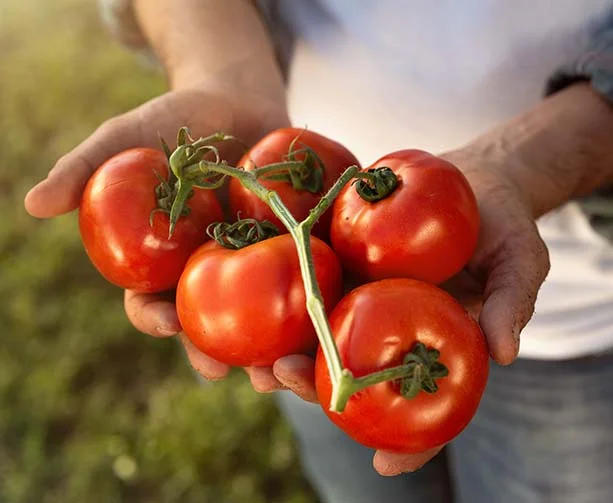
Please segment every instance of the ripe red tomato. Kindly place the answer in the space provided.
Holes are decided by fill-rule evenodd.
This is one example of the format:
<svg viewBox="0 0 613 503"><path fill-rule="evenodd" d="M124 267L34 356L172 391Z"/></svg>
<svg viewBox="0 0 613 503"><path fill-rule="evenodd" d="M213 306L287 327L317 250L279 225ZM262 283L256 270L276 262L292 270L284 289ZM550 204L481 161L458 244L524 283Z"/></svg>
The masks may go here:
<svg viewBox="0 0 613 503"><path fill-rule="evenodd" d="M258 179L263 185L277 192L283 202L298 221L302 220L308 216L310 210L315 206L322 196L334 183L347 167L360 164L355 156L342 145L315 132L297 128L283 128L271 132L250 149L239 162L239 166L249 171L286 160L293 142L298 138L294 145L294 150L311 148L323 163L323 184L321 190L315 192L295 189L289 181L278 181ZM229 184L229 202L233 214L240 212L241 217L250 217L259 220L268 220L275 224L282 233L287 232L284 226L272 212L269 207L250 191L241 185L238 180L232 179ZM313 228L313 234L325 240L328 239L331 216L331 212L327 211ZM304 152L295 156L297 160L305 160Z"/></svg>
<svg viewBox="0 0 613 503"><path fill-rule="evenodd" d="M161 182L157 175L168 181L169 171L167 160L163 152L147 148L136 148L119 153L100 166L87 183L81 201L79 215L79 224L82 240L88 256L99 271L108 281L123 288L144 292L158 292L174 288L191 253L201 244L207 240L206 229L209 224L223 219L222 209L212 190L196 189L188 202L189 215L180 217L172 237L168 239L169 227L169 215L161 211L154 211L150 225L150 213L157 207L156 188Z"/></svg>
<svg viewBox="0 0 613 503"><path fill-rule="evenodd" d="M455 299L436 286L415 280L402 278L384 280L359 286L340 301L330 316L331 327L344 365L357 377L402 364L404 356L419 342L440 352L439 360L448 370L448 376L436 379L437 391L433 393L420 392L410 400L402 396L400 383L389 381L372 385L352 395L342 413L330 412L331 383L323 352L319 349L316 357L315 378L317 394L323 409L333 422L359 443L373 448L402 453L418 453L444 444L459 434L475 414L486 384L488 373L488 352L484 338L478 326Z"/></svg>
<svg viewBox="0 0 613 503"><path fill-rule="evenodd" d="M404 150L385 155L364 172L387 166L398 178L399 184L388 196L375 202L368 202L359 195L355 183L345 187L333 205L331 232L331 242L343 265L356 276L367 281L396 277L407 277L440 284L459 272L468 262L476 247L479 228L479 214L476 199L466 178L456 167L444 160L419 150Z"/></svg>
<svg viewBox="0 0 613 503"><path fill-rule="evenodd" d="M206 354L226 364L236 366L270 366L279 358L286 355L306 353L314 350L317 344L317 337L306 309L306 299L295 244L289 234L284 234L235 250L224 248L214 240L202 245L189 260L177 288L177 312L184 332L196 347ZM334 306L342 294L341 268L335 253L322 241L312 236L311 243L317 279L328 313Z"/></svg>

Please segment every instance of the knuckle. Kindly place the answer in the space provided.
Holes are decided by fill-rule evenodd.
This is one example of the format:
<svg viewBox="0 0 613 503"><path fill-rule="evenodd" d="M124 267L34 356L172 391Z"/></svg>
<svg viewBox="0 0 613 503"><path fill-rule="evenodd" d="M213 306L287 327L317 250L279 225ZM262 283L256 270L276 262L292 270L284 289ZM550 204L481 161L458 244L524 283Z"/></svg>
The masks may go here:
<svg viewBox="0 0 613 503"><path fill-rule="evenodd" d="M102 136L112 135L116 133L125 123L125 116L116 116L105 120L100 125L97 129L96 133Z"/></svg>
<svg viewBox="0 0 613 503"><path fill-rule="evenodd" d="M143 316L144 306L137 296L130 293L127 290L124 296L124 309L128 319L133 326L138 330L145 333L149 333Z"/></svg>

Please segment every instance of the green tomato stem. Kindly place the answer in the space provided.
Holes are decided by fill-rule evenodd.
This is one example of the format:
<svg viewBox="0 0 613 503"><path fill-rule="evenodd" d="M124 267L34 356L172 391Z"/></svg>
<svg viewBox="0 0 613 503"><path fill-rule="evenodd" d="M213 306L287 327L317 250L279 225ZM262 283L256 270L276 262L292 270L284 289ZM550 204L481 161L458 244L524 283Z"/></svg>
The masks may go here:
<svg viewBox="0 0 613 503"><path fill-rule="evenodd" d="M218 222L210 224L207 228L207 234L221 246L228 249L237 250L279 235L279 231L276 225L267 220L261 221L250 218L240 219L232 224L225 222Z"/></svg>
<svg viewBox="0 0 613 503"><path fill-rule="evenodd" d="M341 382L342 365L338 351L332 335L321 292L315 273L310 240L310 230L321 215L331 204L334 198L357 171L357 167L349 167L302 223L298 222L283 203L277 193L265 187L258 182L255 173L242 170L222 164L218 164L201 161L200 165L203 173L214 172L237 178L241 184L267 204L287 229L296 245L306 296L306 306L328 364L334 389L335 383Z"/></svg>
<svg viewBox="0 0 613 503"><path fill-rule="evenodd" d="M171 238L177 223L180 217L184 212L186 204L192 193L192 184L180 179L177 182L177 188L175 200L171 208L169 218L169 228L168 239Z"/></svg>
<svg viewBox="0 0 613 503"><path fill-rule="evenodd" d="M393 172L391 168L385 167L380 167L360 172L357 176L358 179L355 185L356 191L363 200L374 203L388 197L395 191L399 184L399 177Z"/></svg>
<svg viewBox="0 0 613 503"><path fill-rule="evenodd" d="M267 165L263 167L259 167L254 170L254 172L257 178L261 178L271 174L278 174L281 172L286 172L291 169L302 168L305 164L301 161L282 161L284 162L272 163Z"/></svg>
<svg viewBox="0 0 613 503"><path fill-rule="evenodd" d="M325 211L329 208L344 186L355 177L359 170L357 166L348 167L335 183L310 212L308 217L299 223L284 204L276 192L265 187L259 183L257 171L252 172L229 166L223 163L216 163L203 160L198 163L201 173L206 176L214 173L235 178L246 188L267 204L287 229L296 244L302 278L304 283L307 310L314 327L328 366L332 387L332 394L329 406L331 411L342 412L352 394L374 384L390 380L402 379L414 374L414 365L401 365L380 371L355 379L351 372L343 367L338 348L333 337L320 288L316 277L311 248L310 233L313 226Z"/></svg>
<svg viewBox="0 0 613 503"><path fill-rule="evenodd" d="M305 226L310 231L311 229L324 212L330 207L345 185L354 178L359 171L358 166L351 166L345 170L324 196L319 201L315 207L310 211L309 216L300 224Z"/></svg>
<svg viewBox="0 0 613 503"><path fill-rule="evenodd" d="M156 189L156 193L162 190L171 198L161 203L160 210L169 212L169 228L168 239L170 239L180 217L188 214L189 210L187 204L192 194L193 187L211 189L220 187L225 181L222 177L215 180L204 180L197 176L200 172L197 162L207 153L212 152L219 163L219 152L215 144L220 142L237 140L232 136L219 133L195 140L191 137L187 128L183 127L179 131L177 137L177 148L172 152L164 140L160 137L163 150L168 160L170 170L168 182L161 181L160 189ZM170 203L170 209L166 208Z"/></svg>
<svg viewBox="0 0 613 503"><path fill-rule="evenodd" d="M341 379L336 388L332 386L331 410L338 412L343 412L348 400L353 394L373 385L388 381L392 381L413 376L414 372L414 367L407 365L400 365L392 367L357 378L353 377L352 373L347 369L342 369ZM332 408L333 404L336 408Z"/></svg>

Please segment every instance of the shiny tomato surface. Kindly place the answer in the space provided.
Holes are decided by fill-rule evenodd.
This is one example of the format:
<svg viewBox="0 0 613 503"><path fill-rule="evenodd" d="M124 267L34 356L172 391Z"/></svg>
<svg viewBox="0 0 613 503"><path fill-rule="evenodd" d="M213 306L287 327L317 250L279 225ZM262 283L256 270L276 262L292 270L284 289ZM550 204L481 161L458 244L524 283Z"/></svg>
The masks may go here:
<svg viewBox="0 0 613 503"><path fill-rule="evenodd" d="M177 287L177 310L184 332L197 348L218 361L235 366L270 366L279 358L286 355L312 352L317 347L317 337L306 308L306 299L295 244L288 233L235 250L224 248L215 241L204 244L191 257ZM311 241L315 269L327 312L331 311L342 294L341 268L335 253L322 241L312 236Z"/></svg>
<svg viewBox="0 0 613 503"><path fill-rule="evenodd" d="M407 399L402 394L399 381L388 381L372 385L352 395L342 413L330 412L329 407L332 389L328 369L321 348L317 353L315 373L316 391L322 407L330 419L356 441L369 447L403 453L418 453L445 444L459 434L474 416L485 388L488 374L488 352L485 339L478 325L457 301L438 287L419 281L407 279L387 279L360 286L345 296L331 313L330 322L343 365L357 377L402 364L405 356L419 342L440 353L438 361L448 369L448 375L435 380L438 390L432 394L421 391L413 398Z"/></svg>
<svg viewBox="0 0 613 503"><path fill-rule="evenodd" d="M158 292L174 288L191 253L208 238L206 228L210 223L223 220L222 210L213 190L195 189L192 197L188 200L189 214L180 218L170 240L168 214L160 211L154 212L150 224L150 217L157 204L155 188L161 183L158 176L167 180L169 175L167 159L163 152L147 148L136 148L117 154L97 169L87 183L81 201L79 213L79 225L82 241L89 257L95 266L106 279L117 286L141 292Z"/></svg>

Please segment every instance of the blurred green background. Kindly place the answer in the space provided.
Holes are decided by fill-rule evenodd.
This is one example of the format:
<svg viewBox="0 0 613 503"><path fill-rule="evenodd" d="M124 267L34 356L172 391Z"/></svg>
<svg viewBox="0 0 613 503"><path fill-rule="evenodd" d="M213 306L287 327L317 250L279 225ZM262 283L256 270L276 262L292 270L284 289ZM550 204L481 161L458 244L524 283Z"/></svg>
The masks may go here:
<svg viewBox="0 0 613 503"><path fill-rule="evenodd" d="M235 373L225 382L200 387L183 359L182 351L173 340L155 340L140 334L130 327L123 314L121 292L103 281L89 263L80 244L74 213L49 221L37 221L26 214L21 203L26 190L52 167L55 160L85 137L105 119L133 107L165 90L162 76L139 66L132 56L112 41L99 24L95 0L0 0L0 254L0 328L0 503L60 503L85 502L304 503L316 501L301 474L290 432L276 410L271 397L255 394L242 374Z"/></svg>

